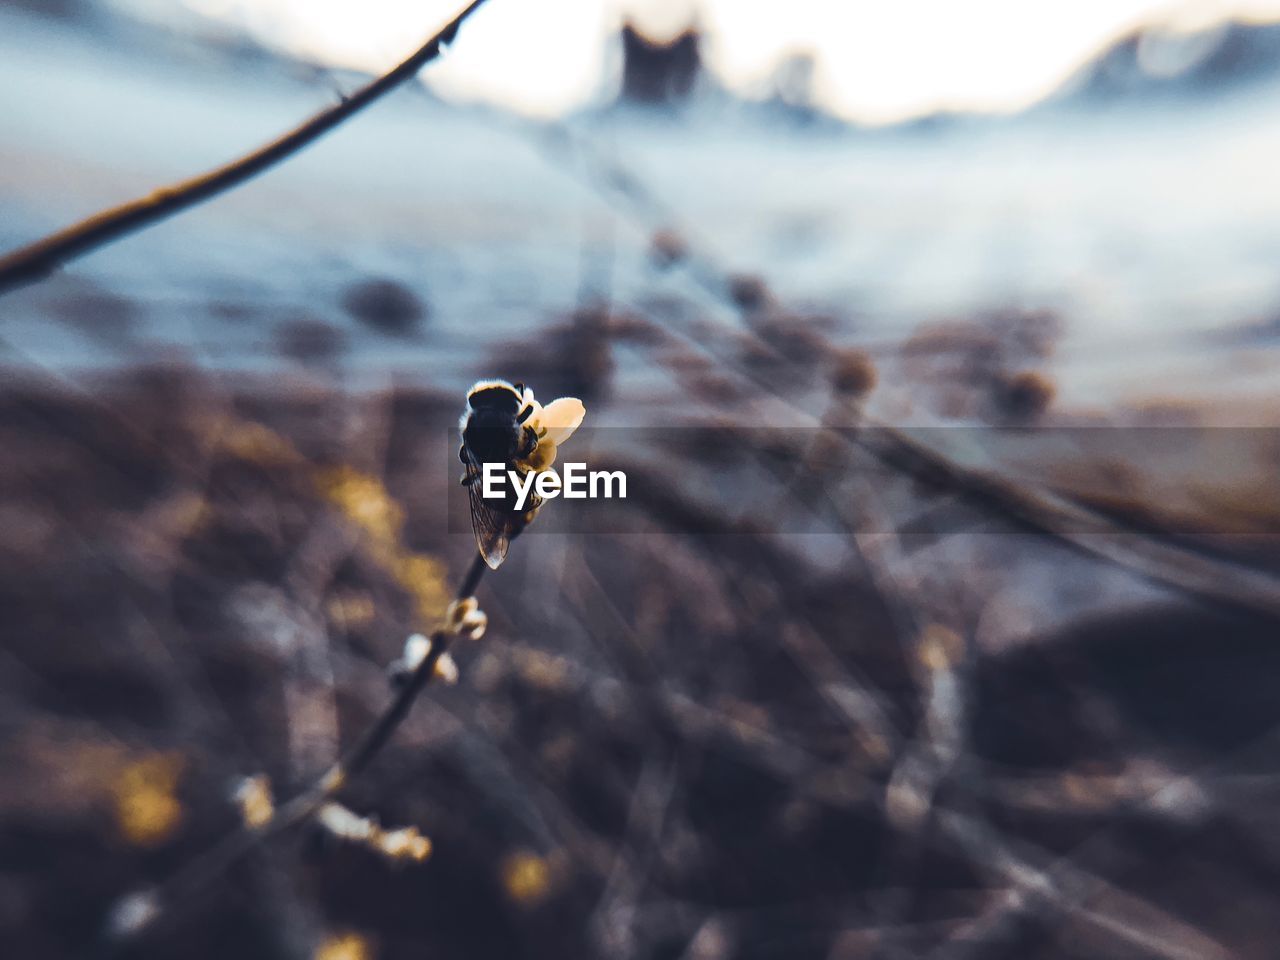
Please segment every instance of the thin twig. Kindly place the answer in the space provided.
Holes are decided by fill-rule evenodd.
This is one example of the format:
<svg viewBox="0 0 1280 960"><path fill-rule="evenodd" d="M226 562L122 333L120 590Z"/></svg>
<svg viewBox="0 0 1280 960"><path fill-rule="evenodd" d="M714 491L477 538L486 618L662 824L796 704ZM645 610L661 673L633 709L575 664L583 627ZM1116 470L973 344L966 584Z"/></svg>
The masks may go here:
<svg viewBox="0 0 1280 960"><path fill-rule="evenodd" d="M0 294L43 278L63 263L236 187L295 154L385 94L412 78L454 40L459 27L486 0L474 0L403 62L289 132L254 151L202 175L154 191L145 196L98 213L0 258Z"/></svg>

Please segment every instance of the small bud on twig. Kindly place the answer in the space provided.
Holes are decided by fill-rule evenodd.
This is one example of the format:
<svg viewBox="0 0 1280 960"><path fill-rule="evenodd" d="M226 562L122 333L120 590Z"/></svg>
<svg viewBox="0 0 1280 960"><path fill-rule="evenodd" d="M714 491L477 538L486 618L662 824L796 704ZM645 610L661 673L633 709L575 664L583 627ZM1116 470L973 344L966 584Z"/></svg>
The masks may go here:
<svg viewBox="0 0 1280 960"><path fill-rule="evenodd" d="M435 677L447 685L455 685L459 678L459 670L455 660L449 653L444 653L438 658L435 668Z"/></svg>
<svg viewBox="0 0 1280 960"><path fill-rule="evenodd" d="M487 615L479 609L475 597L468 597L451 603L446 613L446 629L457 635L465 635L474 640L479 640L483 635L487 627Z"/></svg>
<svg viewBox="0 0 1280 960"><path fill-rule="evenodd" d="M429 857L432 849L431 841L420 833L416 827L408 826L390 830L383 829L375 819L362 817L335 801L322 805L316 816L317 822L336 837L363 845L393 861L406 861L421 862Z"/></svg>

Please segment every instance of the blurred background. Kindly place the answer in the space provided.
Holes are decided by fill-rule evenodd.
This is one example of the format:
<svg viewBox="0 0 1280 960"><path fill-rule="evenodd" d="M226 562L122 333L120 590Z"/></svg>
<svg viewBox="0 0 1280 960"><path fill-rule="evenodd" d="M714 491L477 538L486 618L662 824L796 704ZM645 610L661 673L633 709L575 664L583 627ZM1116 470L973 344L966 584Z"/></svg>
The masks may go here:
<svg viewBox="0 0 1280 960"><path fill-rule="evenodd" d="M423 75L258 180L0 297L0 938L16 956L274 957L361 960L408 957L1273 958L1278 937L1280 637L1280 2L1024 1L748 4L729 0L489 0ZM0 250L11 250L96 211L225 162L286 130L397 63L458 10L446 0L9 0L0 3ZM490 633L458 649L459 683L430 689L374 767L341 795L353 812L429 835L433 856L407 865L313 826L274 842L140 930L138 897L197 858L245 817L243 779L264 773L279 800L310 784L391 697L384 667L440 617L475 549L458 494L455 426L470 382L494 375L586 401L589 427L572 441L591 466L626 469L630 495L577 521L556 501L479 591Z"/></svg>

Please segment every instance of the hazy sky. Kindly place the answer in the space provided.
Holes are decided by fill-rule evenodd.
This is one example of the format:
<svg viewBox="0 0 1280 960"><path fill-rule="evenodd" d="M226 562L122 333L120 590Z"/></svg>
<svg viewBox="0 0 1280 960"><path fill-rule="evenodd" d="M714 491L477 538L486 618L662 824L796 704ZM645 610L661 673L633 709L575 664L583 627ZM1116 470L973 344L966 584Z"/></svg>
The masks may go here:
<svg viewBox="0 0 1280 960"><path fill-rule="evenodd" d="M871 122L890 121L940 108L1017 109L1048 92L1085 58L1127 28L1155 20L1189 28L1232 14L1280 19L1280 0L888 0L490 0L468 24L454 51L427 72L428 81L445 96L493 102L527 113L553 115L598 96L615 64L604 40L628 14L661 34L684 26L694 9L708 36L706 56L723 83L746 93L761 89L781 57L805 51L816 57L818 94L825 106L847 117ZM387 68L460 8L464 0L186 0L191 7L247 28L258 38L310 57L371 71Z"/></svg>

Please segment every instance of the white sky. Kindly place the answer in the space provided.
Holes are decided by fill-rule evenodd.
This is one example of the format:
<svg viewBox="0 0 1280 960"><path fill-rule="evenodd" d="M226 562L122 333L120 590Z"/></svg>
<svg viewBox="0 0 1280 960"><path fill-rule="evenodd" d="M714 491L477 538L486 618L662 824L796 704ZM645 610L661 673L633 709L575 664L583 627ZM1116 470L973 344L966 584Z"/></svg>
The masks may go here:
<svg viewBox="0 0 1280 960"><path fill-rule="evenodd" d="M599 96L611 64L606 40L626 14L659 33L678 31L694 8L709 37L705 51L713 71L729 87L747 93L760 90L780 59L791 53L809 52L816 58L818 93L825 107L852 119L881 123L944 108L1014 110L1043 96L1085 59L1114 37L1137 24L1158 21L1189 28L1233 14L1259 19L1280 19L1280 0L975 0L490 0L464 28L454 49L425 73L430 84L444 96L489 102L534 115L555 115ZM314 59L379 72L404 56L463 5L464 0L186 0L192 8L248 28L258 38Z"/></svg>

